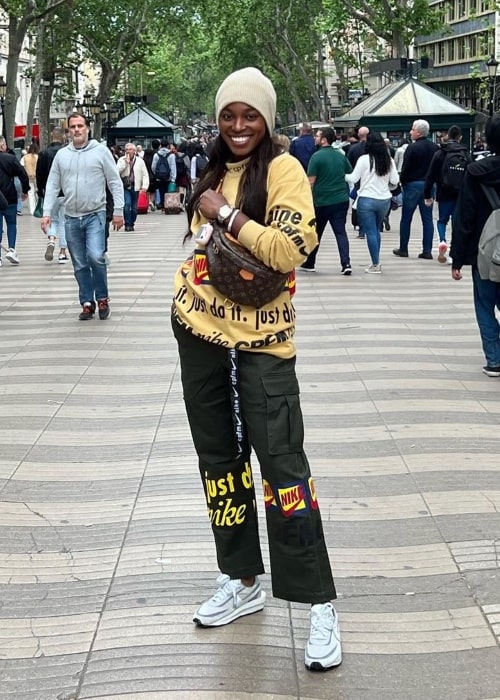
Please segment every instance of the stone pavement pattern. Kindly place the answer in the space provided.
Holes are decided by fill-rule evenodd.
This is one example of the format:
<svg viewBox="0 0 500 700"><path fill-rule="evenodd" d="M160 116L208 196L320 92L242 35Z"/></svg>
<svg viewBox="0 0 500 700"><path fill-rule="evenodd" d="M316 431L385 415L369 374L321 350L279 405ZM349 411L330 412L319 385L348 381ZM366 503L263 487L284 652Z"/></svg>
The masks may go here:
<svg viewBox="0 0 500 700"><path fill-rule="evenodd" d="M343 666L326 674L311 674L303 666L303 649L308 629L308 608L271 598L269 575L262 577L269 601L264 612L215 630L196 629L190 620L198 603L213 592L216 573L214 551L182 400L176 349L170 330L169 313L173 271L189 250L180 247L186 220L155 213L140 217L136 232L112 235L109 277L112 314L108 321L79 322L76 286L70 267L43 261L45 245L36 221L25 215L19 222L19 268L4 261L0 278L0 700L158 700L183 698L212 700L366 700L491 700L500 696L500 381L481 375L483 360L472 308L470 274L460 283L451 282L449 267L415 259L420 250L417 221L408 260L396 259L390 250L398 244L396 229L383 235L382 276L363 274L368 261L365 244L350 233L354 275L342 278L331 232L325 234L316 274L297 279L299 375L306 428L306 446L316 481L337 587L344 651Z"/></svg>

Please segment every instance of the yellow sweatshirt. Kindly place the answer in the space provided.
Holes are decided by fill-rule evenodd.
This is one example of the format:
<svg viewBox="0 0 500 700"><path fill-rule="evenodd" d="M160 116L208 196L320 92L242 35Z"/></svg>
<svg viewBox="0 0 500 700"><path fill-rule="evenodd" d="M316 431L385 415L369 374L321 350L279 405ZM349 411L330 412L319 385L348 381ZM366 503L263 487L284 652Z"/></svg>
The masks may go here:
<svg viewBox="0 0 500 700"><path fill-rule="evenodd" d="M204 246L197 246L193 254L181 265L176 274L173 310L174 317L180 325L202 339L225 347L248 351L268 352L284 359L295 356L294 331L295 311L291 300L295 289L295 268L302 263L317 244L314 210L310 185L300 162L288 154L283 154L270 161L267 179L267 191L266 226L251 220L245 223L239 232L238 241L271 268L284 272L291 272L285 290L270 303L260 308L234 304L228 300L210 283ZM247 160L227 164L227 172L222 184L222 193L231 205L235 205L239 182L248 162ZM191 226L194 234L206 220L195 214Z"/></svg>

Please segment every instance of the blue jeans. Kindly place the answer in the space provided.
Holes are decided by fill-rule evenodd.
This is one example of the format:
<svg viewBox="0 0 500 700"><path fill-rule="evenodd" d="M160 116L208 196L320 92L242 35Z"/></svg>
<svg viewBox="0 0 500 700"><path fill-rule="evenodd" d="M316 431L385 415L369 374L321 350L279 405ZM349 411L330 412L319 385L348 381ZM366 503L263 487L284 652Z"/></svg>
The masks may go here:
<svg viewBox="0 0 500 700"><path fill-rule="evenodd" d="M439 242L446 241L446 227L449 221L452 216L456 206L456 199L451 201L442 201L438 202L438 214L437 229L439 237Z"/></svg>
<svg viewBox="0 0 500 700"><path fill-rule="evenodd" d="M138 198L139 192L132 189L124 189L124 222L125 226L129 227L134 225L137 217L137 208Z"/></svg>
<svg viewBox="0 0 500 700"><path fill-rule="evenodd" d="M17 231L17 203L13 204L9 204L7 208L2 212L0 212L0 242L1 244L3 233L3 219L5 219L7 226L8 247L15 249L16 245Z"/></svg>
<svg viewBox="0 0 500 700"><path fill-rule="evenodd" d="M382 200L368 197L358 196L357 205L357 209L360 226L365 234L371 259L373 265L379 265L380 261L379 259L381 240L381 234L380 232L383 221L389 210L391 200L390 198Z"/></svg>
<svg viewBox="0 0 500 700"><path fill-rule="evenodd" d="M105 239L106 211L101 211L79 217L65 217L66 227L66 236L68 247L73 264L74 272L79 288L79 299L81 304L108 298L107 275L106 263L104 257Z"/></svg>
<svg viewBox="0 0 500 700"><path fill-rule="evenodd" d="M410 237L410 228L413 215L417 207L419 208L423 229L423 252L431 253L432 249L434 230L432 215L432 207L425 206L424 197L424 181L416 181L407 183L403 187L403 197L402 212L400 226L400 250L407 251Z"/></svg>
<svg viewBox="0 0 500 700"><path fill-rule="evenodd" d="M51 212L51 225L47 234L48 238L53 237L59 237L59 247L66 249L67 246L65 230L65 210L64 197L58 197L55 202Z"/></svg>
<svg viewBox="0 0 500 700"><path fill-rule="evenodd" d="M475 314L480 333L484 355L488 366L491 367L500 367L500 326L495 315L495 308L500 309L500 284L487 280L482 280L477 269L473 267L472 271L474 302Z"/></svg>
<svg viewBox="0 0 500 700"><path fill-rule="evenodd" d="M321 239L327 223L329 222L333 230L336 240L342 267L350 265L349 248L349 243L346 230L346 221L349 204L349 200L337 204L315 207L316 221L316 228L318 239L318 244L308 257L304 264L305 267L314 268Z"/></svg>

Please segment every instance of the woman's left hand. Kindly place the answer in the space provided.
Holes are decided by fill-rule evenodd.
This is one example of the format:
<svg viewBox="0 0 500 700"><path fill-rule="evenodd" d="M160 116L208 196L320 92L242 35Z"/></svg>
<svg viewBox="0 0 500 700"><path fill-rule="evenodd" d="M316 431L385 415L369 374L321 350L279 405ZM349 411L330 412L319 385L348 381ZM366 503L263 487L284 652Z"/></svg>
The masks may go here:
<svg viewBox="0 0 500 700"><path fill-rule="evenodd" d="M220 208L224 205L228 203L224 196L220 193L210 189L208 189L200 196L197 208L201 215L208 219L216 219Z"/></svg>

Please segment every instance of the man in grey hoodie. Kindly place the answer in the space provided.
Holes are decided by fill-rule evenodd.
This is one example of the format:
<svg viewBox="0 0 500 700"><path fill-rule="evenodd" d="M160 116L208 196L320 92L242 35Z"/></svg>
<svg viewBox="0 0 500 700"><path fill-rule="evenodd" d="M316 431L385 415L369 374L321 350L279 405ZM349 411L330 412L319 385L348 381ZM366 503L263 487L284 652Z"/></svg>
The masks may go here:
<svg viewBox="0 0 500 700"><path fill-rule="evenodd" d="M113 225L115 230L122 229L124 200L123 186L114 160L108 148L94 139L89 139L89 123L84 116L73 112L68 118L68 126L72 141L66 148L59 150L54 158L46 186L41 225L43 231L47 232L51 224L50 214L60 191L64 192L65 204L65 226L68 249L73 262L74 272L79 288L79 297L82 308L79 320L90 320L94 315L97 303L100 320L104 320L110 316L106 264L104 255L106 222L106 185L110 191L114 200Z"/></svg>

